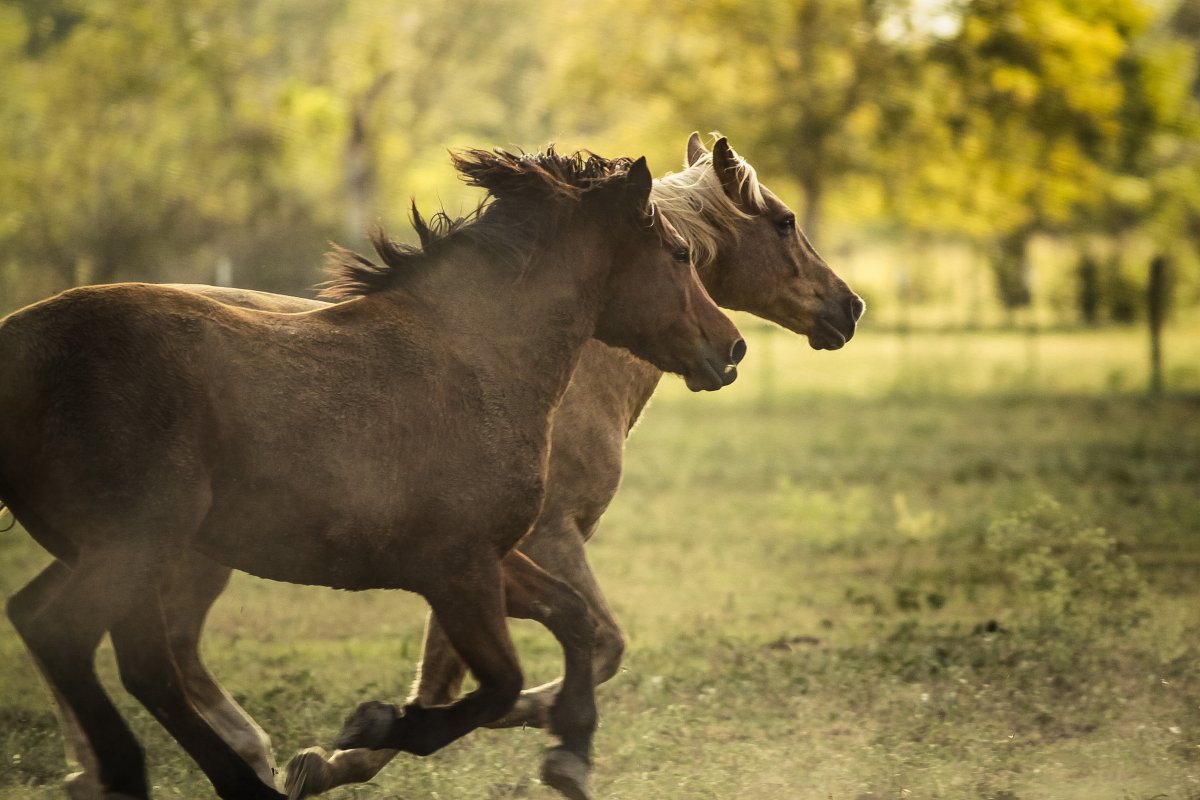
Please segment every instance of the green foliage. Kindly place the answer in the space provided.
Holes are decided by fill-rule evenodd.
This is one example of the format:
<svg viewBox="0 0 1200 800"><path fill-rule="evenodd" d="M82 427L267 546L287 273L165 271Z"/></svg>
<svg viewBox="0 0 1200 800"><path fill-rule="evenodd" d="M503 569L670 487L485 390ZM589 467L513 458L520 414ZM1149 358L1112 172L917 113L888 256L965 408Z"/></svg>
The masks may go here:
<svg viewBox="0 0 1200 800"><path fill-rule="evenodd" d="M1058 646L1077 649L1101 636L1125 633L1145 617L1141 603L1146 587L1130 555L1119 552L1117 541L1102 528L1088 526L1048 496L1041 496L1017 514L995 521L988 530L987 543L1013 585L1018 626L1027 627L1029 634Z"/></svg>
<svg viewBox="0 0 1200 800"><path fill-rule="evenodd" d="M613 154L648 154L656 172L678 165L684 138L692 129L723 131L798 212L808 233L833 260L881 240L889 245L878 268L906 276L871 287L876 311L935 300L973 318L976 311L920 260L927 243L956 242L992 262L993 281L982 290L1011 310L1033 303L1071 320L1032 254L1039 234L1078 244L1086 233L1130 263L1163 251L1175 255L1184 305L1200 300L1200 261L1188 252L1200 222L1200 139L1193 2L1171 9L1141 0L967 0L765 0L756 4L633 0L553 5L475 0L387 9L366 0L318 0L298 6L276 0L149 0L143 3L7 0L0 7L0 309L6 311L72 284L122 279L212 281L217 264L230 263L239 285L297 292L314 281L326 239L364 247L363 228L379 220L399 229L412 195L425 205L443 200L453 214L471 208L478 195L457 184L444 156L448 146L539 147L551 140ZM1081 253L1073 252L1056 262L1066 284Z"/></svg>

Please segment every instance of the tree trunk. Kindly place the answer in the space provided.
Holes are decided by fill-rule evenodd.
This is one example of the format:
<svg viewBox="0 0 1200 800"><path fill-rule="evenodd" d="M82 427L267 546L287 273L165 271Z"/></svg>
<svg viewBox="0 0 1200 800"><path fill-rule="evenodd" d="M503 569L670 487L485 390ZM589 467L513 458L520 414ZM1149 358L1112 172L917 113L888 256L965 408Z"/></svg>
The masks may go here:
<svg viewBox="0 0 1200 800"><path fill-rule="evenodd" d="M1150 337L1150 393L1155 396L1160 396L1163 391L1162 351L1161 334L1169 303L1169 264L1165 256L1158 255L1151 261L1147 293L1147 315Z"/></svg>
<svg viewBox="0 0 1200 800"><path fill-rule="evenodd" d="M823 187L821 179L816 174L800 178L800 182L804 200L804 210L801 222L802 230L810 241L820 249L821 235L821 227L823 220Z"/></svg>
<svg viewBox="0 0 1200 800"><path fill-rule="evenodd" d="M1030 305L1032 300L1031 277L1026 250L1033 231L1027 228L1022 228L1004 235L995 244L992 259L992 263L998 296L1005 310L1011 312Z"/></svg>
<svg viewBox="0 0 1200 800"><path fill-rule="evenodd" d="M373 136L370 130L369 117L372 109L394 73L387 71L377 76L365 92L353 102L351 110L350 130L344 153L344 187L346 203L346 238L353 248L362 248L367 242L366 232L376 208L377 167Z"/></svg>

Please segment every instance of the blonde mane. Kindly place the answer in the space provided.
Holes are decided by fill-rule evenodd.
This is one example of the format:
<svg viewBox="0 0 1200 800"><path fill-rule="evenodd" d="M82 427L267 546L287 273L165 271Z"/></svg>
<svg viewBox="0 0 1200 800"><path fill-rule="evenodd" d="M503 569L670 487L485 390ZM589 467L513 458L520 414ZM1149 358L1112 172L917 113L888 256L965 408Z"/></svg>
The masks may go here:
<svg viewBox="0 0 1200 800"><path fill-rule="evenodd" d="M666 216L691 247L695 266L701 270L711 264L715 258L720 237L735 232L737 223L752 217L728 198L713 167L712 153L705 153L695 163L679 173L673 173L654 181L650 198ZM738 181L743 191L751 200L754 211L761 213L767 210L755 169L738 156Z"/></svg>

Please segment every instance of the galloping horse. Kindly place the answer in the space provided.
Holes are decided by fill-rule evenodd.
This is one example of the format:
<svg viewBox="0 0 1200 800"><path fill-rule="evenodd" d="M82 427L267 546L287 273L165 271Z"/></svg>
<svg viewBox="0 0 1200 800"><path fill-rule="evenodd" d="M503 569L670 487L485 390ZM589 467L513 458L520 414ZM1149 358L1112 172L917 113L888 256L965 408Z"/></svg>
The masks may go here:
<svg viewBox="0 0 1200 800"><path fill-rule="evenodd" d="M655 182L650 197L691 244L702 281L717 304L755 314L807 337L813 349L836 350L852 337L865 305L825 263L796 225L795 214L758 179L754 169L734 152L724 137L716 140L710 153L694 132L687 143L687 168ZM593 676L598 684L616 675L624 649L623 635L587 563L583 544L593 535L620 482L625 438L662 377L661 370L594 340L587 344L554 421L547 500L532 532L519 544L519 551L584 596L596 625ZM347 783L368 781L395 755L395 750L345 749L329 755L317 747L298 754L288 766L287 784L291 797L302 797ZM226 571L201 580L203 564L196 564L193 585L180 584L177 615L181 662L193 665L198 696L212 697L245 732L256 730L246 716L212 684L195 654L204 616L224 585ZM463 663L447 640L435 616L431 615L413 700L422 705L441 705L457 697L464 672ZM304 311L320 307L320 302L253 291L192 285L183 287L232 305L283 311ZM492 725L544 725L561 680L525 691L513 710ZM242 740L257 741L243 732Z"/></svg>
<svg viewBox="0 0 1200 800"><path fill-rule="evenodd" d="M110 632L123 683L198 763L221 798L280 798L268 763L247 761L224 734L229 707L202 708L188 688L197 677L175 661L176 583L200 553L217 564L277 580L349 589L394 588L421 593L480 685L474 692L441 708L362 706L338 742L427 754L510 711L522 687L521 671L505 624L505 610L543 620L563 643L566 676L550 712L550 728L562 740L546 767L587 765L596 720L592 672L593 624L579 594L523 557L504 558L536 519L545 495L551 420L582 350L592 335L684 376L691 388L713 390L731 381L745 345L699 284L686 244L648 201L652 181L644 162L557 154L535 155L465 151L454 158L459 173L491 199L468 221L413 219L423 247L411 248L374 236L382 267L345 250L334 251L331 296L348 301L293 315L239 309L178 289L129 283L71 290L0 320L0 500L57 560L9 601L8 614L55 694L86 768L71 789L112 798L148 798L142 750L97 679L92 659L101 636ZM555 598L550 619L536 599Z"/></svg>

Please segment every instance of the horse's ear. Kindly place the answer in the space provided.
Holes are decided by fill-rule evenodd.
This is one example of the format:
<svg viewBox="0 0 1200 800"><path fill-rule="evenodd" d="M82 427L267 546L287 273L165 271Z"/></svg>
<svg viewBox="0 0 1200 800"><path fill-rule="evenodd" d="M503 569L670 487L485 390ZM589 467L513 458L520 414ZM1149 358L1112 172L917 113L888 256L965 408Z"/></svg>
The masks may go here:
<svg viewBox="0 0 1200 800"><path fill-rule="evenodd" d="M645 212L649 206L649 199L653 181L646 159L643 155L631 164L626 175L625 194L628 201L632 203L639 212Z"/></svg>
<svg viewBox="0 0 1200 800"><path fill-rule="evenodd" d="M746 190L740 159L730 146L726 137L720 137L715 143L713 149L713 167L719 179L726 196L736 205L744 210L751 208L753 204Z"/></svg>
<svg viewBox="0 0 1200 800"><path fill-rule="evenodd" d="M693 166L705 156L709 151L704 147L699 133L694 131L690 136L687 143L686 162L687 167Z"/></svg>

